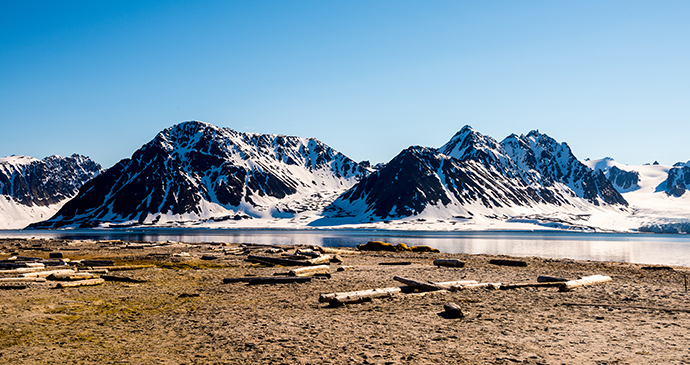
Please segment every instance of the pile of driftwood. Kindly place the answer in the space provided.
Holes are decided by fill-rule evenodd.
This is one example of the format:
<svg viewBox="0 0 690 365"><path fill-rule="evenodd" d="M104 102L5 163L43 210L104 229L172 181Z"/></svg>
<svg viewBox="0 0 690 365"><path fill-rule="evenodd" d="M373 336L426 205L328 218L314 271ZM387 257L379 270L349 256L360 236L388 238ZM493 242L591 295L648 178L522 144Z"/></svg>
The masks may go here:
<svg viewBox="0 0 690 365"><path fill-rule="evenodd" d="M294 252L290 253L284 248L275 247L264 251L265 253L274 254L280 254L280 256L273 256L249 254L246 259L247 261L270 266L287 267L295 267L288 271L277 273L269 277L257 277L253 276L223 279L223 283L230 283L245 282L250 285L265 284L302 283L310 282L312 278L331 278L329 263L343 263L342 255L360 254L360 252L352 250L345 250L321 247L305 248L294 248ZM350 266L340 266L337 271L343 271L352 267Z"/></svg>
<svg viewBox="0 0 690 365"><path fill-rule="evenodd" d="M374 298L388 297L399 293L410 292L451 292L470 289L484 288L495 290L505 290L529 287L558 287L560 291L568 291L591 285L599 284L611 281L611 277L599 275L594 275L574 280L570 280L541 276L538 279L536 283L515 283L511 284L501 283L482 283L472 280L441 282L420 281L396 276L393 279L406 285L404 286L361 290L350 292L323 294L319 296L319 302L328 302L330 306L341 306L347 304L359 303L372 300Z"/></svg>
<svg viewBox="0 0 690 365"><path fill-rule="evenodd" d="M13 256L5 260L0 260L0 289L25 289L33 284L42 286L55 284L54 288L61 288L97 285L102 284L106 281L142 282L141 280L111 275L106 275L111 271L130 270L154 267L150 265L138 265L116 266L109 260L71 260L64 258L62 252L51 252L48 259L32 257Z"/></svg>

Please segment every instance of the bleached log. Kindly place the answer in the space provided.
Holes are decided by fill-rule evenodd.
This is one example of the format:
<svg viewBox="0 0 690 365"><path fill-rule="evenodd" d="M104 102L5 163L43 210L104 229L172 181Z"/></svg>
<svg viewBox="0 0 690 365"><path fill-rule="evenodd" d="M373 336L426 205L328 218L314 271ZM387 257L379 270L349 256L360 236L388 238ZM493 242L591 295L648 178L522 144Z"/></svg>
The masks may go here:
<svg viewBox="0 0 690 365"><path fill-rule="evenodd" d="M478 284L473 284L459 285L453 286L449 289L452 291L458 291L468 289L475 289L484 288L492 290L497 290L501 288L502 284L500 283L476 283Z"/></svg>
<svg viewBox="0 0 690 365"><path fill-rule="evenodd" d="M80 280L76 281L62 282L58 283L55 288L77 287L80 286L90 286L104 284L105 280L101 278L93 278L95 279Z"/></svg>
<svg viewBox="0 0 690 365"><path fill-rule="evenodd" d="M332 257L331 255L322 255L320 256L307 261L312 265L320 265L329 263Z"/></svg>
<svg viewBox="0 0 690 365"><path fill-rule="evenodd" d="M433 261L433 264L437 266L454 267L460 267L460 268L465 266L465 263L462 261L454 259L437 259Z"/></svg>
<svg viewBox="0 0 690 365"><path fill-rule="evenodd" d="M330 273L330 267L327 265L316 265L318 266L313 266L294 269L289 271L288 276L310 276L316 274L325 274Z"/></svg>
<svg viewBox="0 0 690 365"><path fill-rule="evenodd" d="M463 313L461 308L458 304L454 303L450 302L452 303L447 303L444 305L444 309L446 316L453 318L460 318L464 317L464 313Z"/></svg>
<svg viewBox="0 0 690 365"><path fill-rule="evenodd" d="M584 277L580 279L576 280L569 281L564 283L560 285L559 291L564 292L572 290L578 288L586 286L598 284L601 284L612 281L612 278L608 276L598 275L591 275L593 276Z"/></svg>
<svg viewBox="0 0 690 365"><path fill-rule="evenodd" d="M43 271L33 272L21 274L22 277L33 277L46 278L51 275L56 274L72 274L76 272L75 270L67 269L63 269L61 270L57 270Z"/></svg>
<svg viewBox="0 0 690 365"><path fill-rule="evenodd" d="M308 256L312 258L315 258L321 256L321 254L320 252L316 252L310 249L297 249L295 252L296 255Z"/></svg>
<svg viewBox="0 0 690 365"><path fill-rule="evenodd" d="M346 304L351 304L358 303L376 298L393 296L393 294L402 292L400 287L391 287L389 288L381 288L358 291L343 293L322 294L319 298L319 302L329 302L331 306L340 306Z"/></svg>
<svg viewBox="0 0 690 365"><path fill-rule="evenodd" d="M326 254L338 254L342 255L347 254L351 254L355 255L363 253L359 251L349 250L340 249L325 247L317 247L316 249L320 251L321 253Z"/></svg>

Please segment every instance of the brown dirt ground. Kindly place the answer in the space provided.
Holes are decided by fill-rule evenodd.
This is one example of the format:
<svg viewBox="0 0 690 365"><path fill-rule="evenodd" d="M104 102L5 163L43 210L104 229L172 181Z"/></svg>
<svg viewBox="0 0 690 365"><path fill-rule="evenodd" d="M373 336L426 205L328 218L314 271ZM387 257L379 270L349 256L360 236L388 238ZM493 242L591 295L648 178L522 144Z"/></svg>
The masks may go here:
<svg viewBox="0 0 690 365"><path fill-rule="evenodd" d="M49 251L60 250L70 259L110 259L119 264L155 264L155 268L110 273L148 281L141 283L107 282L100 286L54 289L55 282L30 284L25 290L0 290L0 364L340 364L417 364L440 363L477 364L690 364L690 295L685 291L682 267L674 270L646 270L636 264L526 258L527 268L489 265L490 258L511 258L483 255L372 252L359 255L343 255L344 263L355 269L336 273L337 264L331 264L332 277L301 284L255 285L222 282L223 278L247 276L269 276L289 269L245 262L248 253L265 255L266 246L249 246L241 255L223 251L236 244L169 244L159 247L128 247L122 242L90 242L0 239L0 260L12 254L47 258ZM479 289L421 295L404 294L336 308L317 302L320 294L403 285L391 279L396 275L420 280L447 281L467 279L504 283L535 282L538 275L574 278L596 274L612 276L613 282L563 293L554 288L524 288L512 290ZM467 317L451 320L442 315L444 303L455 302L462 307ZM436 258L456 258L466 262L465 268L445 268L432 265ZM410 261L412 265L388 266L379 262ZM217 260L200 260L203 254L217 255ZM171 256L186 251L190 257Z"/></svg>

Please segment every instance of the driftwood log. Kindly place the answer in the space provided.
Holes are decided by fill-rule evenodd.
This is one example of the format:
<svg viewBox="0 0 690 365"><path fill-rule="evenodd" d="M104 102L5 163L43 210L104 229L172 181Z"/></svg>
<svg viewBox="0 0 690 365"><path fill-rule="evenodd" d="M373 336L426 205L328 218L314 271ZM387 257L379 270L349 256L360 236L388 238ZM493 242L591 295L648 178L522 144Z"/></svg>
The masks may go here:
<svg viewBox="0 0 690 365"><path fill-rule="evenodd" d="M316 265L318 266L313 266L293 269L289 271L288 276L296 276L300 277L307 276L311 276L317 274L330 274L330 267L327 265Z"/></svg>
<svg viewBox="0 0 690 365"><path fill-rule="evenodd" d="M426 282L394 276L394 280L395 280L405 284L412 288L425 291L446 290L452 290L453 287L472 285L477 284L477 281L471 280L454 281L446 282Z"/></svg>
<svg viewBox="0 0 690 365"><path fill-rule="evenodd" d="M437 259L433 261L434 265L438 266L453 267L457 267L461 268L465 266L465 262L455 259Z"/></svg>
<svg viewBox="0 0 690 365"><path fill-rule="evenodd" d="M73 272L71 273L55 273L50 275L45 279L53 281L74 281L90 279L96 278L96 276L91 273L81 272Z"/></svg>
<svg viewBox="0 0 690 365"><path fill-rule="evenodd" d="M99 269L104 269L110 271L119 271L134 270L150 268L155 268L156 266L151 264L147 265L145 264L141 264L143 265L129 265L107 266L100 266Z"/></svg>
<svg viewBox="0 0 690 365"><path fill-rule="evenodd" d="M93 278L95 279L90 279L74 281L65 282L61 282L56 285L56 289L69 287L88 286L98 285L102 284L106 281L105 280L101 278Z"/></svg>
<svg viewBox="0 0 690 365"><path fill-rule="evenodd" d="M567 282L568 280L569 279L555 277L545 276L540 276L537 278L537 282L543 283L550 282Z"/></svg>
<svg viewBox="0 0 690 365"><path fill-rule="evenodd" d="M340 306L346 304L360 303L365 301L369 301L373 298L388 297L401 292L401 287L391 287L389 288L381 288L350 292L342 293L323 294L319 298L319 302L328 302L332 306Z"/></svg>
<svg viewBox="0 0 690 365"><path fill-rule="evenodd" d="M147 281L143 280L126 277L117 276L109 275L101 275L101 278L105 280L106 281L125 282L134 283L143 283Z"/></svg>
<svg viewBox="0 0 690 365"><path fill-rule="evenodd" d="M347 254L361 254L361 252L359 251L349 250L339 249L324 247L317 247L317 250L324 254L338 254L342 255Z"/></svg>
<svg viewBox="0 0 690 365"><path fill-rule="evenodd" d="M307 260L295 260L279 258L267 256L263 256L249 255L247 258L248 261L272 265L295 266L304 266L305 264L312 265L318 265L330 262L331 256L329 255L323 255L319 257L313 259Z"/></svg>
<svg viewBox="0 0 690 365"><path fill-rule="evenodd" d="M394 276L393 279L397 281L405 284L415 289L423 291L429 291L442 290L446 288L431 282L427 282L419 281L411 279L403 278L398 276Z"/></svg>
<svg viewBox="0 0 690 365"><path fill-rule="evenodd" d="M11 283L24 282L45 282L46 280L47 279L43 278L23 277L13 277L9 278L0 278L0 282L7 282Z"/></svg>
<svg viewBox="0 0 690 365"><path fill-rule="evenodd" d="M584 277L580 279L576 280L569 281L564 283L560 285L559 291L563 292L570 291L574 289L586 286L598 284L602 284L608 282L612 280L610 276L596 275L591 275L593 276Z"/></svg>
<svg viewBox="0 0 690 365"><path fill-rule="evenodd" d="M515 260L493 259L489 261L489 264L504 266L522 267L526 267L527 266L527 262L523 261Z"/></svg>
<svg viewBox="0 0 690 365"><path fill-rule="evenodd" d="M25 277L31 277L46 278L51 275L56 274L72 274L77 272L74 270L66 269L62 269L64 270L59 270L41 271L35 272L25 273L20 276Z"/></svg>
<svg viewBox="0 0 690 365"><path fill-rule="evenodd" d="M458 291L468 289L475 289L484 288L493 290L497 290L501 288L502 284L500 283L476 283L478 284L473 284L459 285L453 286L449 289L452 291Z"/></svg>

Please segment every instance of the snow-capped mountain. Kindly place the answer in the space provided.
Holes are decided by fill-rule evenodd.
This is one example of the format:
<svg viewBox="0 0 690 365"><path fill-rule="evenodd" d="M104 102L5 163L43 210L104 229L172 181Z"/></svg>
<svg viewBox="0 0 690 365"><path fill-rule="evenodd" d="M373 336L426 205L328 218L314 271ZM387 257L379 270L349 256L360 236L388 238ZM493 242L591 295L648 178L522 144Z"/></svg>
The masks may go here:
<svg viewBox="0 0 690 365"><path fill-rule="evenodd" d="M37 228L72 226L85 227L123 225L173 225L189 223L218 222L257 218L270 219L276 218L292 219L306 211L317 212L369 173L367 169L315 139L239 132L196 121L178 124L161 132L151 141L135 152L130 159L124 159L84 186L80 194L66 205L50 220L31 226Z"/></svg>
<svg viewBox="0 0 690 365"><path fill-rule="evenodd" d="M50 156L41 160L26 156L12 156L0 158L0 214L0 229L13 229L22 228L31 223L43 220L51 216L67 201L76 195L80 187L102 171L101 166L86 156L74 154L68 157Z"/></svg>
<svg viewBox="0 0 690 365"><path fill-rule="evenodd" d="M550 215L561 213L575 214L581 221L581 213L591 212L595 206L617 211L625 210L628 204L602 173L591 169L575 158L567 145L535 131L525 136L511 135L500 143L466 126L441 148L410 147L402 152L380 170L373 173L337 199L326 211L326 217L333 219L372 221L429 214L437 218L502 216L508 219L537 214ZM325 219L317 223L324 224L329 220Z"/></svg>

